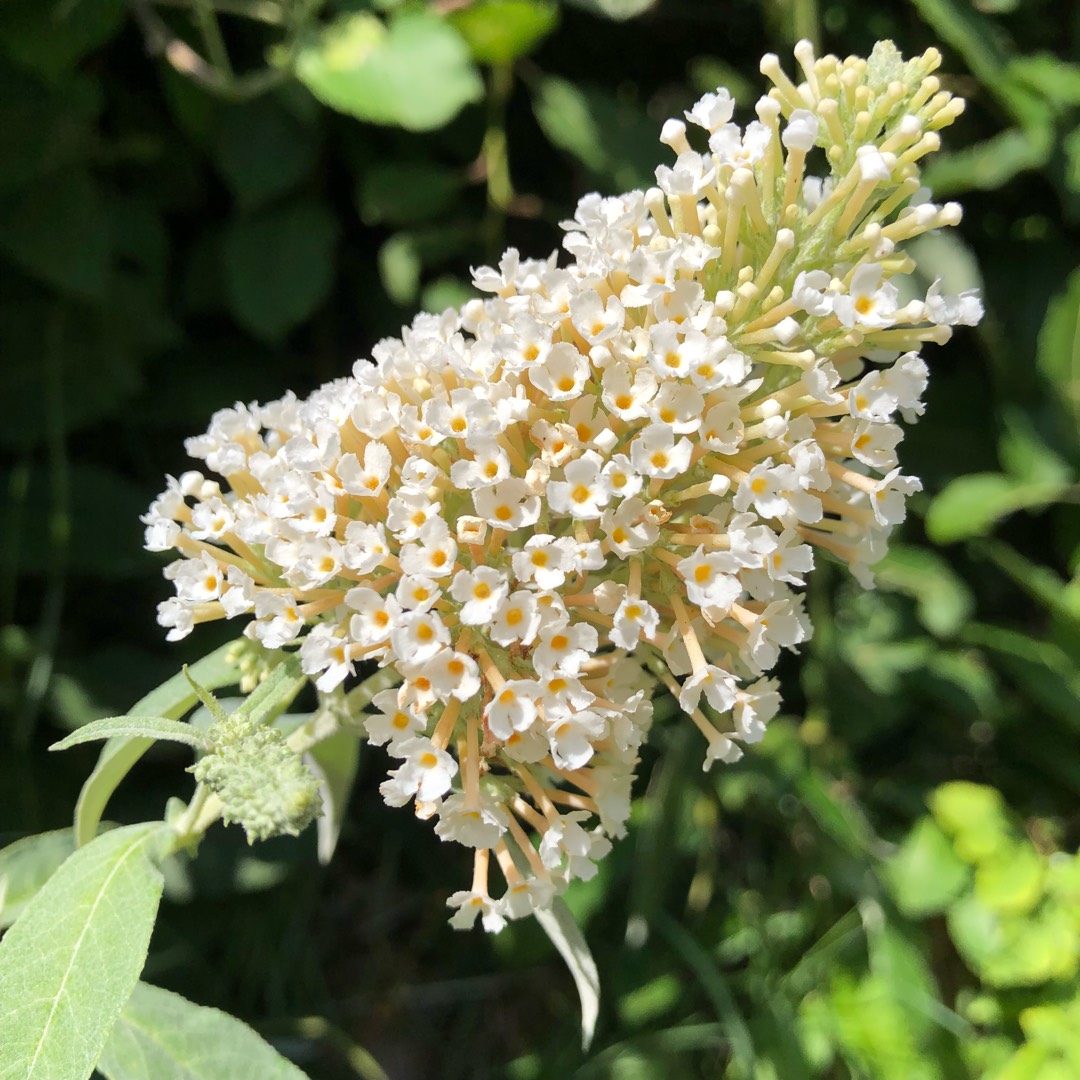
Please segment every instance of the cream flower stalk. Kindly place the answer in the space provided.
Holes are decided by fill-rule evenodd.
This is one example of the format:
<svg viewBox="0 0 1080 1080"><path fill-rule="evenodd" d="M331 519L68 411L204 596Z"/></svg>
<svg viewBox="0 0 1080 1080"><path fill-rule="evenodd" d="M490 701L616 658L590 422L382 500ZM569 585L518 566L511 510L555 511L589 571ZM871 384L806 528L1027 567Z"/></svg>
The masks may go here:
<svg viewBox="0 0 1080 1080"><path fill-rule="evenodd" d="M918 481L898 469L899 419L918 417L928 370L918 351L982 315L976 297L929 295L901 306L895 280L914 269L902 242L960 219L959 207L933 205L919 189L918 166L963 106L938 86L936 50L905 63L890 43L879 43L869 60L816 57L805 42L795 48L804 81L793 83L770 55L761 64L773 87L745 130L731 122L734 104L724 90L705 96L685 117L665 123L660 139L677 155L649 191L583 199L563 241L572 262L522 260L511 248L497 267L475 270L474 283L488 298L426 316L310 398L224 409L187 449L228 485L193 472L172 481L146 517L148 548L180 553L166 572L177 589L158 614L174 640L205 620L252 615L244 632L270 648L296 648L320 690L332 690L369 661L394 668L402 684L377 696L367 731L397 762L381 789L387 802L436 819L437 834L475 849L472 887L451 897L455 927L481 920L489 931L550 902L573 878L588 878L625 825L638 750L650 724L652 678L668 687L706 738L705 764L739 757L740 744L757 741L781 703L769 669L812 633L798 589L822 553L846 562L865 585ZM828 165L825 178L807 171L817 157ZM494 897L493 867L506 884Z"/></svg>

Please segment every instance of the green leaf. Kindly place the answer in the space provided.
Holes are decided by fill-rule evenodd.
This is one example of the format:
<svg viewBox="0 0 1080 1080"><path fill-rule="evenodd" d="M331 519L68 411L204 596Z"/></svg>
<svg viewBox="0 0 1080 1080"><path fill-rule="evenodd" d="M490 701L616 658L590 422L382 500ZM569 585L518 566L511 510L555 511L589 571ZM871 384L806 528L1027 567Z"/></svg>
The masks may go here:
<svg viewBox="0 0 1080 1080"><path fill-rule="evenodd" d="M979 473L959 477L951 482L932 500L926 519L927 534L934 543L947 544L987 534L998 520L1019 509L1038 508L1056 500L1067 487L1063 482L1044 481L1032 483L1019 482L1000 473Z"/></svg>
<svg viewBox="0 0 1080 1080"><path fill-rule="evenodd" d="M978 144L937 157L927 165L923 178L939 198L974 189L983 190L997 190L1022 172L1041 168L1049 160L1054 144L1050 131L1026 131L1019 128L1010 128Z"/></svg>
<svg viewBox="0 0 1080 1080"><path fill-rule="evenodd" d="M226 229L223 254L226 290L231 308L238 321L258 337L271 343L279 342L287 332L308 318L329 293L334 275L334 250L338 229L337 221L321 203L305 200L275 206L254 216L234 220Z"/></svg>
<svg viewBox="0 0 1080 1080"><path fill-rule="evenodd" d="M390 237L379 250L377 258L380 279L388 297L396 303L403 306L411 304L416 298L419 289L422 264L414 236L405 232L399 232Z"/></svg>
<svg viewBox="0 0 1080 1080"><path fill-rule="evenodd" d="M451 13L450 21L463 36L476 60L491 65L505 65L531 52L557 26L559 14L557 5L543 0L482 0Z"/></svg>
<svg viewBox="0 0 1080 1080"><path fill-rule="evenodd" d="M1059 107L1080 106L1080 65L1067 62L1047 51L1016 57L1007 64L1007 73L1009 78L1026 84Z"/></svg>
<svg viewBox="0 0 1080 1080"><path fill-rule="evenodd" d="M575 6L583 8L592 14L615 21L624 21L635 17L643 13L655 4L658 0L568 0Z"/></svg>
<svg viewBox="0 0 1080 1080"><path fill-rule="evenodd" d="M997 987L1036 986L1054 979L1068 979L1075 976L1078 964L1078 942L1075 922L1060 907L1043 905L1035 914L1022 917L1004 916L985 906L974 894L960 899L947 913L948 930L963 959L987 985Z"/></svg>
<svg viewBox="0 0 1080 1080"><path fill-rule="evenodd" d="M76 805L74 822L76 841L79 846L88 844L95 835L106 805L113 792L133 766L153 743L152 739L140 737L109 740L103 748L94 770L84 783ZM133 706L132 714L178 719L193 707L199 698L182 671L148 693ZM235 684L240 680L234 659L239 644L230 641L189 667L190 674L205 688L212 689Z"/></svg>
<svg viewBox="0 0 1080 1080"><path fill-rule="evenodd" d="M973 863L997 856L1011 841L1011 830L1002 796L995 788L964 781L955 781L940 786L930 795L929 804L934 818L940 827L953 838L956 852L966 862Z"/></svg>
<svg viewBox="0 0 1080 1080"><path fill-rule="evenodd" d="M214 147L214 160L241 207L252 209L297 186L311 171L316 161L319 139L317 129L303 123L285 107L276 96L263 96L252 101L228 106L221 115Z"/></svg>
<svg viewBox="0 0 1080 1080"><path fill-rule="evenodd" d="M357 735L347 731L341 731L319 743L308 752L307 763L320 783L323 811L317 821L319 861L324 865L330 862L337 844L359 764L360 741Z"/></svg>
<svg viewBox="0 0 1080 1080"><path fill-rule="evenodd" d="M177 994L140 982L124 1007L96 1068L109 1080L306 1080L305 1074L276 1051L245 1023L217 1009L196 1005Z"/></svg>
<svg viewBox="0 0 1080 1080"><path fill-rule="evenodd" d="M875 565L875 573L880 584L885 588L902 592L913 597L917 601L919 620L934 634L943 637L951 636L965 623L972 613L974 605L970 590L940 555L928 549L909 546L894 546L884 559Z"/></svg>
<svg viewBox="0 0 1080 1080"><path fill-rule="evenodd" d="M1026 915L1034 909L1042 897L1045 878L1046 864L1031 844L1025 839L1005 846L980 863L975 872L975 894L984 906L1005 915Z"/></svg>
<svg viewBox="0 0 1080 1080"><path fill-rule="evenodd" d="M0 928L10 926L20 914L26 905L70 854L75 850L74 834L71 827L22 838L0 850Z"/></svg>
<svg viewBox="0 0 1080 1080"><path fill-rule="evenodd" d="M1076 269L1067 279L1064 289L1051 300L1038 338L1037 361L1040 371L1050 382L1075 421L1080 425L1080 269Z"/></svg>
<svg viewBox="0 0 1080 1080"><path fill-rule="evenodd" d="M0 47L20 65L40 73L50 82L56 82L84 56L105 43L115 34L124 22L125 6L121 0L6 0L0 7Z"/></svg>
<svg viewBox="0 0 1080 1080"><path fill-rule="evenodd" d="M411 11L397 17L388 28L374 16L363 11L341 16L299 49L295 65L296 75L323 104L367 121L423 132L445 126L465 105L482 98L483 84L471 61L465 40L447 21L431 13Z"/></svg>
<svg viewBox="0 0 1080 1080"><path fill-rule="evenodd" d="M1062 721L1072 733L1080 727L1080 713L1075 706L1080 699L1080 671L1067 654L1053 642L1036 640L1020 632L980 623L966 625L962 635L964 641L993 651L1002 669L1027 693L1031 700Z"/></svg>
<svg viewBox="0 0 1080 1080"><path fill-rule="evenodd" d="M63 739L51 745L50 750L64 750L76 745L91 741L116 737L136 737L179 742L200 749L206 746L205 737L187 723L160 717L127 715L100 719L82 726Z"/></svg>
<svg viewBox="0 0 1080 1080"><path fill-rule="evenodd" d="M155 861L163 854L172 831L159 823L144 823L107 832L76 852L52 876L0 942L0 1014L4 1019L4 1042L0 1052L0 1080L84 1080L89 1077L123 1005L130 996L144 963L164 881Z"/></svg>
<svg viewBox="0 0 1080 1080"><path fill-rule="evenodd" d="M366 225L386 224L393 226L407 225L440 217L455 202L466 181L459 171L429 161L413 162L388 160L375 163L363 176L357 190L357 205L362 219Z"/></svg>
<svg viewBox="0 0 1080 1080"><path fill-rule="evenodd" d="M941 912L962 892L970 876L970 869L956 854L951 843L931 817L918 821L887 865L886 877L897 905L904 914L911 918L920 918Z"/></svg>
<svg viewBox="0 0 1080 1080"><path fill-rule="evenodd" d="M645 187L652 183L654 176L656 133L654 125L640 109L619 100L599 88L584 87L551 75L539 81L534 94L533 107L537 120L548 139L555 145L569 152L594 173L621 188Z"/></svg>
<svg viewBox="0 0 1080 1080"><path fill-rule="evenodd" d="M0 249L32 275L63 292L86 298L97 298L105 291L110 257L110 228L105 206L97 186L84 169L77 167L49 175L5 200L0 215Z"/></svg>
<svg viewBox="0 0 1080 1080"><path fill-rule="evenodd" d="M587 1051L592 1041L599 1012L600 988L598 970L590 949L572 915L561 897L556 897L550 909L535 911L535 918L562 957L571 974L578 992L581 1008L582 1051Z"/></svg>

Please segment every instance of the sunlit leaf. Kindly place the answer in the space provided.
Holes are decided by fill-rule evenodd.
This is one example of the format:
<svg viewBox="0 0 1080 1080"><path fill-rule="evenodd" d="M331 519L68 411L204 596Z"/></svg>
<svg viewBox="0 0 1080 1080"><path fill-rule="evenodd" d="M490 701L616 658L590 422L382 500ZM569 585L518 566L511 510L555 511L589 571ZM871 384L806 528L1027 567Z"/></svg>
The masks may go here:
<svg viewBox="0 0 1080 1080"><path fill-rule="evenodd" d="M388 27L370 13L362 12L341 16L299 50L295 63L296 76L326 105L364 120L422 132L444 126L467 104L479 100L483 91L482 81L473 66L465 40L448 22L431 13L412 11L398 16Z"/></svg>
<svg viewBox="0 0 1080 1080"><path fill-rule="evenodd" d="M305 1074L266 1043L256 1032L239 1020L219 1010L194 1004L177 994L140 982L121 1012L97 1067L108 1080L292 1080L306 1080Z"/></svg>
<svg viewBox="0 0 1080 1080"><path fill-rule="evenodd" d="M559 14L557 4L545 0L480 0L454 12L450 20L467 42L474 58L479 62L493 65L506 64L531 52L557 26Z"/></svg>
<svg viewBox="0 0 1080 1080"><path fill-rule="evenodd" d="M157 822L130 826L108 832L75 853L56 871L0 942L0 1014L4 1019L4 1039L0 1055L0 1076L5 1080L85 1080L90 1074L121 1009L129 997L144 963L162 889L162 876L155 863L172 832Z"/></svg>
<svg viewBox="0 0 1080 1080"><path fill-rule="evenodd" d="M941 912L960 894L970 877L970 869L956 854L950 841L931 818L922 818L905 838L895 856L889 861L886 876L898 906L904 914L914 919Z"/></svg>

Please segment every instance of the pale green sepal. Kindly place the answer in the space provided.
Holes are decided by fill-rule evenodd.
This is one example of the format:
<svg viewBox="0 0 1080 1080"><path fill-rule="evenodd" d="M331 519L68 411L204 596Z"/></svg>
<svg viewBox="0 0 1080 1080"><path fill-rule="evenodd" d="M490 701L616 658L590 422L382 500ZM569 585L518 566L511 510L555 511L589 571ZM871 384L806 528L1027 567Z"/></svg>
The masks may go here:
<svg viewBox="0 0 1080 1080"><path fill-rule="evenodd" d="M200 749L205 748L206 742L203 734L184 722L167 718L129 715L125 716L105 718L84 725L60 741L51 745L50 750L63 750L90 741L115 737L136 737L179 742Z"/></svg>
<svg viewBox="0 0 1080 1080"><path fill-rule="evenodd" d="M171 846L172 830L159 822L127 826L104 834L71 855L33 898L0 943L0 1012L5 1036L0 1041L0 1080L86 1080L90 1075L124 1003L128 1000L144 964L163 886L163 878L157 864Z"/></svg>
<svg viewBox="0 0 1080 1080"><path fill-rule="evenodd" d="M278 1053L245 1023L217 1009L197 1005L174 993L140 982L123 1009L96 1068L109 1080L307 1080L306 1074Z"/></svg>
<svg viewBox="0 0 1080 1080"><path fill-rule="evenodd" d="M109 799L128 772L154 742L149 738L127 736L109 740L103 748L94 770L84 783L76 805L74 822L76 842L79 846L89 843L94 837ZM177 719L185 714L199 699L182 671L154 689L132 707L132 714ZM190 667L190 672L206 688L216 688L236 683L239 677L235 659L239 642L230 642L218 648Z"/></svg>

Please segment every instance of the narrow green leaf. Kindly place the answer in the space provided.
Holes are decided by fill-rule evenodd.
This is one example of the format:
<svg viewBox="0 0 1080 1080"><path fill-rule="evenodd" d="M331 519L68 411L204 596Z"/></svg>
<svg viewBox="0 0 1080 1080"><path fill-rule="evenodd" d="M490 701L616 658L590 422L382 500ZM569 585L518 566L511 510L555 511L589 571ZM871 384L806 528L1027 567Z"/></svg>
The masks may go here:
<svg viewBox="0 0 1080 1080"><path fill-rule="evenodd" d="M346 731L341 731L319 743L308 752L307 763L320 783L323 810L317 821L319 861L324 865L330 862L337 844L359 763L360 741L356 734Z"/></svg>
<svg viewBox="0 0 1080 1080"><path fill-rule="evenodd" d="M202 734L184 722L165 718L130 715L100 719L82 726L62 740L51 745L50 750L63 750L86 742L115 737L137 737L180 742L193 747L202 748L206 745Z"/></svg>
<svg viewBox="0 0 1080 1080"><path fill-rule="evenodd" d="M134 765L152 744L153 739L138 737L112 739L104 746L94 770L84 783L76 805L74 822L76 842L81 846L89 843L96 834L103 812L113 792ZM132 707L132 714L178 719L197 703L197 696L184 674L180 672L147 694ZM212 689L235 684L239 678L235 664L230 658L238 647L234 641L220 647L190 667L190 672L202 686Z"/></svg>
<svg viewBox="0 0 1080 1080"><path fill-rule="evenodd" d="M560 954L570 971L579 995L581 1007L582 1050L587 1051L592 1041L599 1012L600 988L598 970L590 949L580 929L562 898L556 897L550 910L536 910L535 918Z"/></svg>
<svg viewBox="0 0 1080 1080"><path fill-rule="evenodd" d="M124 1007L96 1068L109 1080L306 1080L305 1074L266 1043L255 1031L239 1020L217 1009L196 1005L177 994L140 982Z"/></svg>
<svg viewBox="0 0 1080 1080"><path fill-rule="evenodd" d="M164 881L154 861L161 856L172 832L160 823L145 823L110 831L74 853L52 876L0 942L0 1014L4 1019L4 1040L0 1053L0 1080L84 1080L89 1077L123 1005L130 996L144 963Z"/></svg>
<svg viewBox="0 0 1080 1080"><path fill-rule="evenodd" d="M456 11L450 17L452 23L467 42L474 58L479 62L494 65L507 64L533 51L537 46L558 24L558 5L544 0L481 0Z"/></svg>
<svg viewBox="0 0 1080 1080"><path fill-rule="evenodd" d="M0 929L11 925L20 914L26 905L70 854L75 850L74 834L71 827L22 838L0 850Z"/></svg>
<svg viewBox="0 0 1080 1080"><path fill-rule="evenodd" d="M388 28L371 13L357 12L341 16L299 49L295 65L296 75L323 104L367 121L419 131L432 130L444 126L467 104L481 99L484 84L473 66L465 40L447 21L432 13L411 10L395 19Z"/></svg>
<svg viewBox="0 0 1080 1080"><path fill-rule="evenodd" d="M226 290L232 311L239 322L259 338L274 343L310 316L330 290L334 273L334 251L338 229L337 221L322 203L304 199L272 207L252 217L238 218L229 225L224 236L223 261Z"/></svg>
<svg viewBox="0 0 1080 1080"><path fill-rule="evenodd" d="M926 530L932 541L938 544L946 544L987 534L998 520L1017 510L1042 506L1056 500L1066 488L1066 484L1054 482L1022 483L1000 473L979 473L958 477L933 499L926 517Z"/></svg>
<svg viewBox="0 0 1080 1080"><path fill-rule="evenodd" d="M689 932L664 912L658 912L654 917L654 924L660 934L694 973L713 1006L716 1017L728 1036L732 1058L745 1069L752 1070L756 1059L752 1036L727 980L714 960Z"/></svg>

